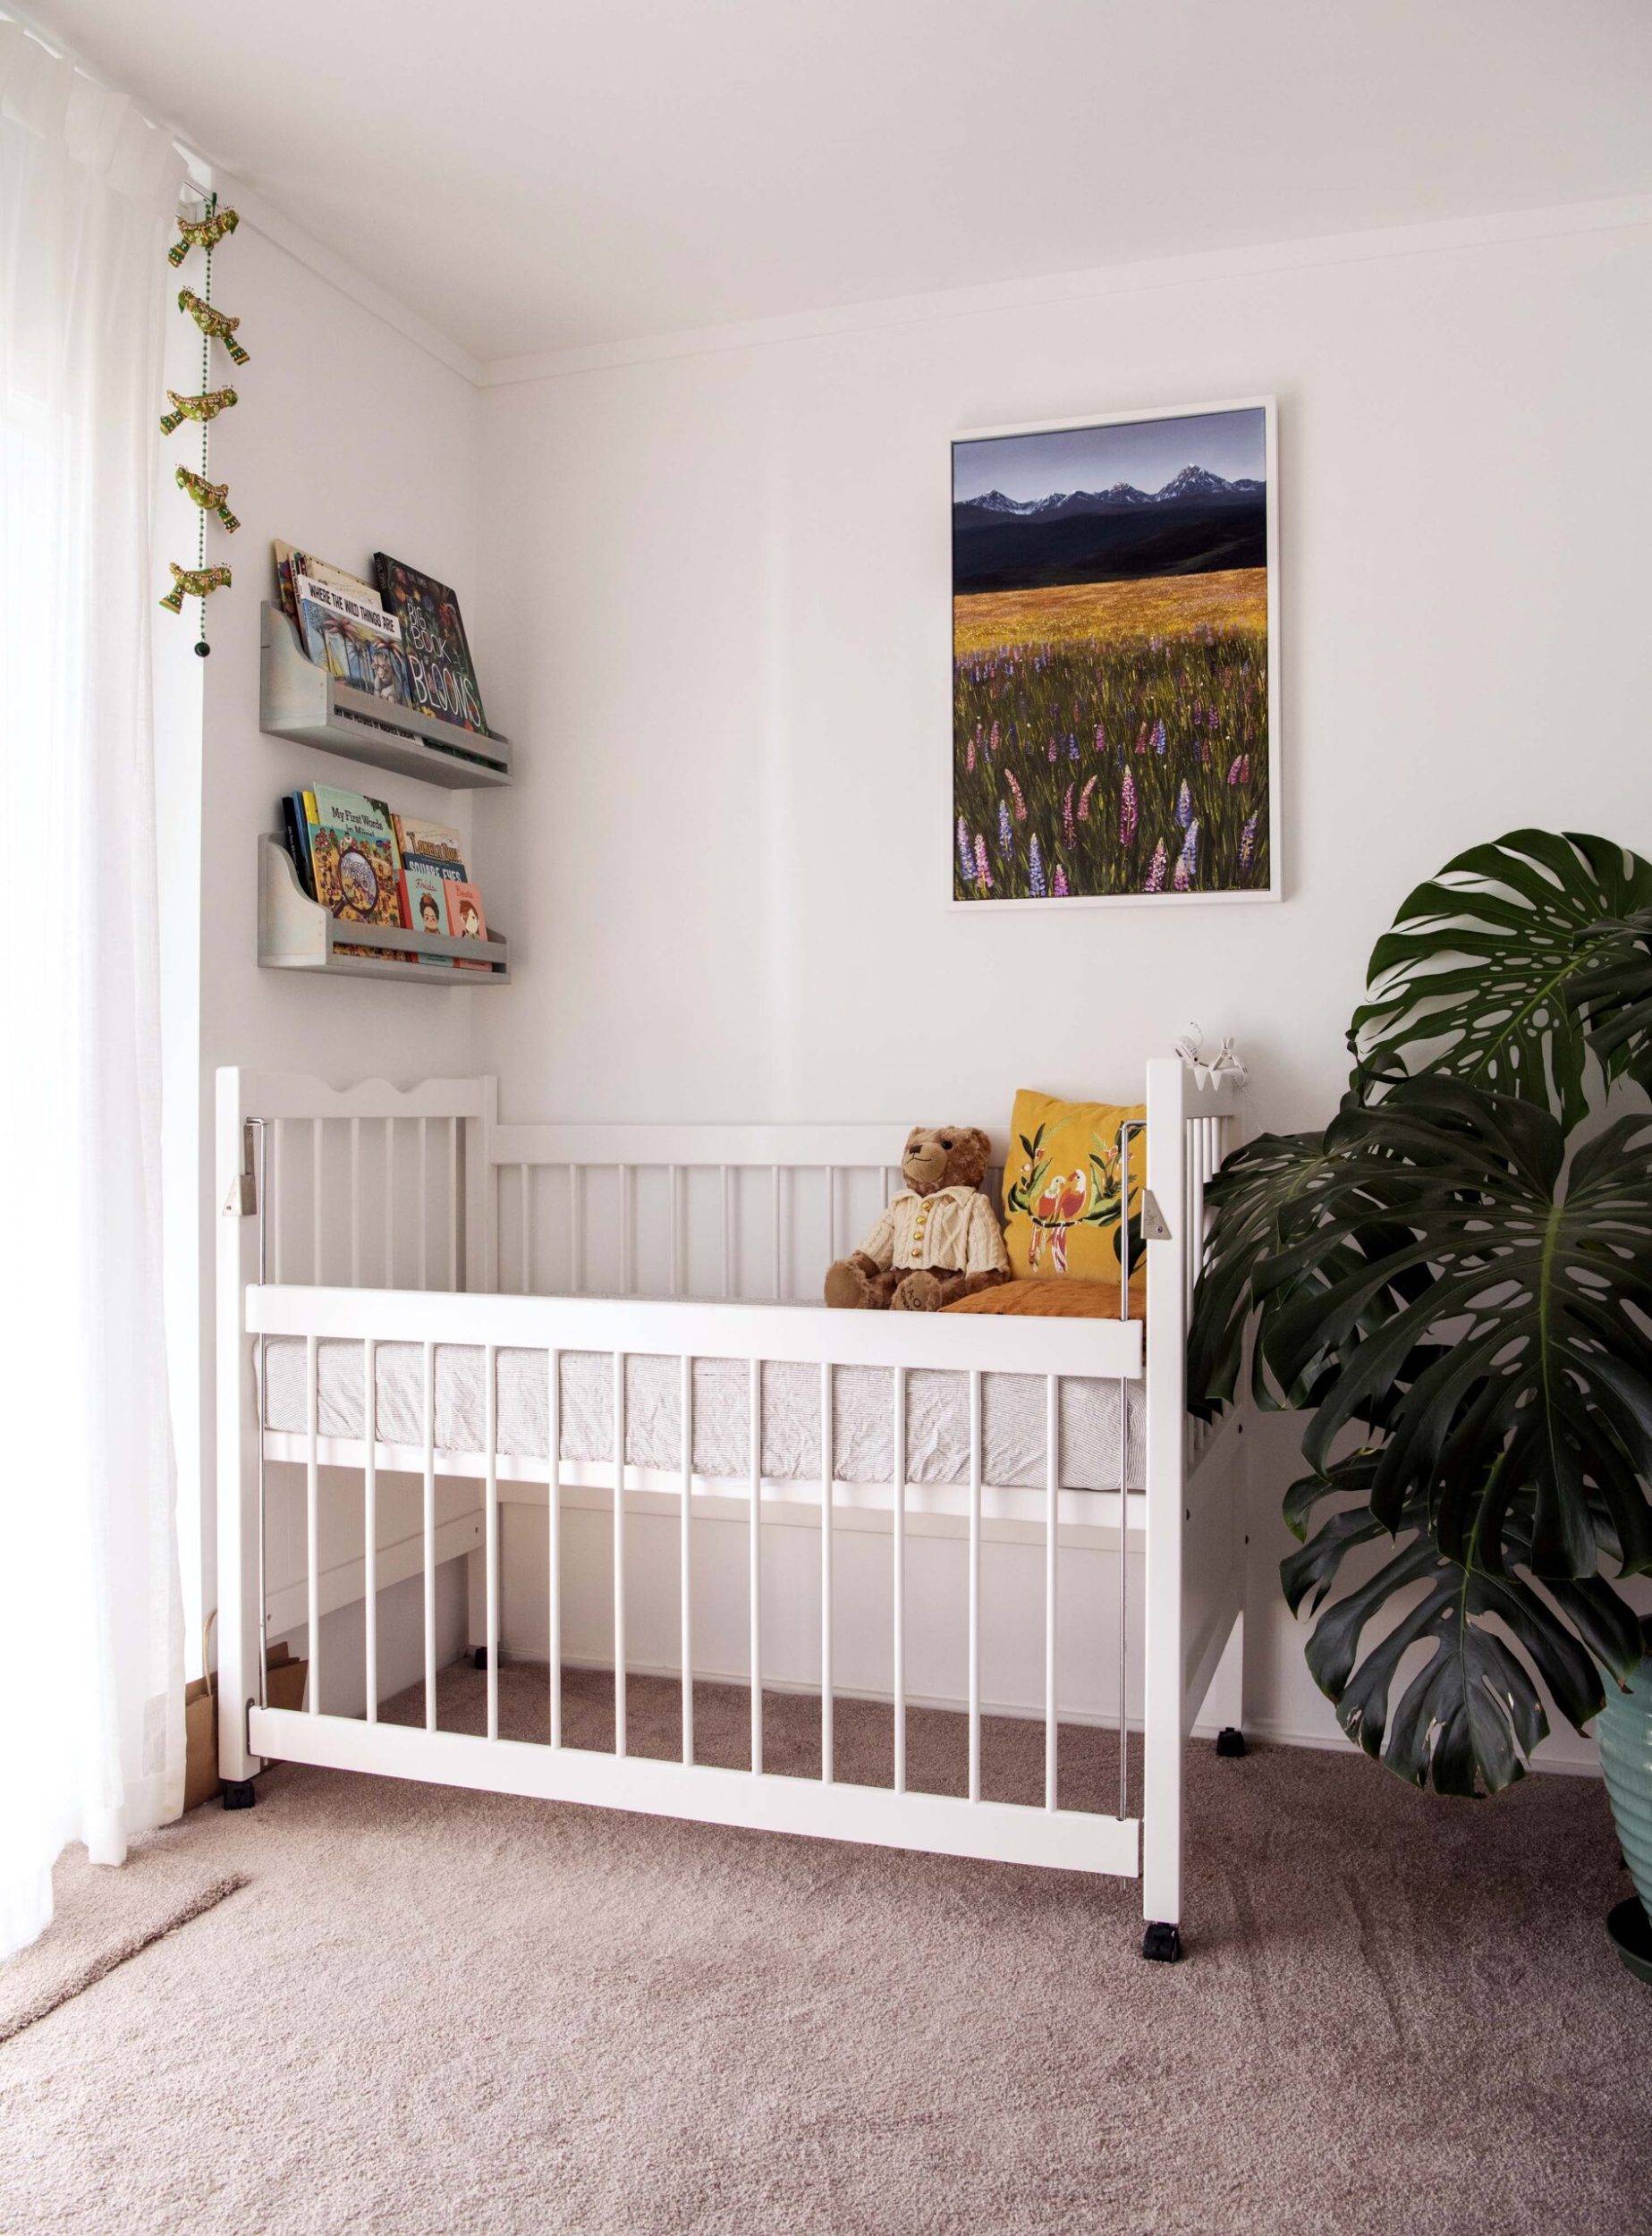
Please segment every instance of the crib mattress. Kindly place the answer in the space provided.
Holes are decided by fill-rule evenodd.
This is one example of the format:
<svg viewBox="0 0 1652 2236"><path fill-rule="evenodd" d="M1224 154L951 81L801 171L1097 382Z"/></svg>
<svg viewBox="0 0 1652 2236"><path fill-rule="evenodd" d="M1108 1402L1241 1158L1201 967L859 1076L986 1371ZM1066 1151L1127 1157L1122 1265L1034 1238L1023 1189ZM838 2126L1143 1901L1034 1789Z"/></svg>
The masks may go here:
<svg viewBox="0 0 1652 2236"><path fill-rule="evenodd" d="M1044 1486L1046 1384L1041 1376L987 1373L982 1378L983 1480L996 1486ZM915 1368L907 1374L907 1476L912 1483L967 1483L970 1455L968 1378L963 1373ZM885 1368L841 1367L833 1372L834 1479L885 1484L893 1479L893 1373ZM820 1385L818 1367L772 1361L762 1368L762 1467L768 1479L818 1480L820 1470ZM693 1367L693 1468L699 1477L747 1478L750 1470L749 1369L744 1360L701 1359ZM1118 1489L1120 1384L1069 1377L1059 1385L1059 1482L1069 1489ZM675 1359L633 1354L626 1359L626 1461L640 1469L681 1469L680 1367ZM561 1356L561 1459L613 1463L613 1355L570 1351ZM548 1378L544 1351L504 1349L497 1353L497 1452L542 1461L548 1451ZM480 1453L485 1445L483 1353L479 1346L437 1345L436 1352L436 1444L445 1452ZM423 1348L386 1342L376 1352L377 1417L380 1442L423 1448ZM360 1438L364 1433L363 1352L360 1342L326 1338L318 1344L318 1432L325 1437ZM273 1338L267 1344L266 1425L274 1431L304 1434L309 1426L303 1339ZM1131 1487L1144 1482L1141 1386L1126 1385Z"/></svg>

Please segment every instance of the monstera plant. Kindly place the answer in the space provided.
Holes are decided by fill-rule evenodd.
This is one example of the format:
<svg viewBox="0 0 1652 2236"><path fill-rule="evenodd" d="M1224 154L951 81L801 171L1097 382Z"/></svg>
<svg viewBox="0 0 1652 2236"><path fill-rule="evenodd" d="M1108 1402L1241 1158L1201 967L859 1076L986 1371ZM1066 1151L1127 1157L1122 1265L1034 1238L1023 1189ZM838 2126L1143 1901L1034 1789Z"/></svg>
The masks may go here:
<svg viewBox="0 0 1652 2236"><path fill-rule="evenodd" d="M1619 1587L1652 1566L1652 866L1600 838L1524 830L1463 853L1411 894L1377 949L1349 1039L1355 1067L1339 1113L1323 1132L1259 1138L1230 1158L1208 1192L1215 1211L1190 1336L1190 1388L1207 1416L1233 1401L1243 1380L1260 1406L1306 1410L1305 1473L1284 1495L1285 1520L1301 1545L1281 1570L1290 1605L1316 1613L1306 1658L1351 1738L1408 1781L1454 1794L1496 1791L1521 1777L1548 1724L1538 1681L1572 1724L1583 1727L1648 1664L1652 1640Z"/></svg>

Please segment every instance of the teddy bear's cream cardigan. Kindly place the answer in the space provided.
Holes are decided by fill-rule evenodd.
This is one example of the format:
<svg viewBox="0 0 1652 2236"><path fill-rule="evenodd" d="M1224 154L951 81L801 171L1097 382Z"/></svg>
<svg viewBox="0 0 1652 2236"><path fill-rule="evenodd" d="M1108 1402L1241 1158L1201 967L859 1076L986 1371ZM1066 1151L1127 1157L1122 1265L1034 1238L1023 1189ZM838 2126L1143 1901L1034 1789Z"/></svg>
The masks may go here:
<svg viewBox="0 0 1652 2236"><path fill-rule="evenodd" d="M1011 1271L1004 1242L989 1199L976 1187L959 1184L924 1197L907 1190L894 1198L861 1248L880 1269L925 1269L973 1274Z"/></svg>

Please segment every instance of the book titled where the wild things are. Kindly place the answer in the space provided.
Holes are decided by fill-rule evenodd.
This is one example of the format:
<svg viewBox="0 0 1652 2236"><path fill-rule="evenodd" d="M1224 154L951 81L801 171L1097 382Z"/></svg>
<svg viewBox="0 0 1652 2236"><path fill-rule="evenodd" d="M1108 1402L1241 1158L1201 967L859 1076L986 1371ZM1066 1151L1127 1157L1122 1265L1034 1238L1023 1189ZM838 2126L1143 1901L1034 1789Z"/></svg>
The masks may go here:
<svg viewBox="0 0 1652 2236"><path fill-rule="evenodd" d="M1139 899L1265 898L1277 892L1275 668L1272 550L1272 403L1261 402L958 438L953 445L953 901L961 904Z"/></svg>

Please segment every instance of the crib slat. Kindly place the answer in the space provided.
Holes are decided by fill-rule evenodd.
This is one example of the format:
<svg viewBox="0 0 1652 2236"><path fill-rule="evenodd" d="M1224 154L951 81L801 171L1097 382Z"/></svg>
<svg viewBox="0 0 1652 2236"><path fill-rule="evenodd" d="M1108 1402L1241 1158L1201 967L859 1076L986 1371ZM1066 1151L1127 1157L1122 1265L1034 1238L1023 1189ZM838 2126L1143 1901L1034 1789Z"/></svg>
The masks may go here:
<svg viewBox="0 0 1652 2236"><path fill-rule="evenodd" d="M422 1291L428 1287L428 1120L421 1116L418 1121L418 1287Z"/></svg>
<svg viewBox="0 0 1652 2236"><path fill-rule="evenodd" d="M423 1544L423 1600L425 1715L426 1729L433 1731L436 1728L436 1621L435 1541L436 1534L436 1396L434 1342L423 1343L424 1392Z"/></svg>
<svg viewBox="0 0 1652 2236"><path fill-rule="evenodd" d="M497 1347L491 1343L484 1344L485 1480L485 1641L487 1691L487 1737L491 1741L498 1740L499 1522L497 1453Z"/></svg>
<svg viewBox="0 0 1652 2236"><path fill-rule="evenodd" d="M783 1275L782 1207L782 1168L776 1165L771 1168L772 1279L772 1295L775 1301L782 1301L784 1295Z"/></svg>
<svg viewBox="0 0 1652 2236"><path fill-rule="evenodd" d="M968 1630L969 1800L978 1801L981 1799L980 1609L982 1470L981 1373L971 1368L969 1378L970 1435Z"/></svg>
<svg viewBox="0 0 1652 2236"><path fill-rule="evenodd" d="M568 1166L570 1198L570 1291L575 1295L582 1293L583 1241L583 1198L582 1168L572 1163Z"/></svg>
<svg viewBox="0 0 1652 2236"><path fill-rule="evenodd" d="M1057 1559L1059 1495L1059 1377L1046 1376L1046 1490L1045 1657L1045 1715L1046 1719L1045 1806L1051 1812L1058 1807L1058 1739L1056 1683L1057 1630Z"/></svg>
<svg viewBox="0 0 1652 2236"><path fill-rule="evenodd" d="M631 1167L623 1164L617 1167L620 1221L620 1292L628 1296L634 1292Z"/></svg>
<svg viewBox="0 0 1652 2236"><path fill-rule="evenodd" d="M521 1271L521 1292L524 1294L531 1293L531 1217L530 1166L524 1161L518 1165L520 1195L519 1212Z"/></svg>
<svg viewBox="0 0 1652 2236"><path fill-rule="evenodd" d="M762 1444L761 1362L754 1359L749 1362L750 1515L749 1526L749 1630L750 1661L750 1769L756 1774L763 1768L763 1724L761 1676L761 1480Z"/></svg>
<svg viewBox="0 0 1652 2236"><path fill-rule="evenodd" d="M360 1119L353 1115L349 1122L350 1251L350 1285L353 1287L360 1286Z"/></svg>
<svg viewBox="0 0 1652 2236"><path fill-rule="evenodd" d="M721 1167L722 1257L722 1295L726 1299L733 1295L733 1218L731 1177L730 1168L726 1165Z"/></svg>
<svg viewBox="0 0 1652 2236"><path fill-rule="evenodd" d="M306 1338L307 1409L308 1445L306 1472L307 1623L309 1662L308 1707L310 1715L318 1715L321 1675L319 1584L318 1377L318 1339L311 1334Z"/></svg>
<svg viewBox="0 0 1652 2236"><path fill-rule="evenodd" d="M894 1371L893 1439L893 1566L894 1791L902 1794L906 1787L905 1596L906 1443L907 1369L898 1366Z"/></svg>
<svg viewBox="0 0 1652 2236"><path fill-rule="evenodd" d="M370 1337L364 1340L364 1434L363 1508L364 1522L364 1647L366 1719L369 1724L377 1723L378 1695L377 1665L377 1436L376 1376L377 1342Z"/></svg>
<svg viewBox="0 0 1652 2236"><path fill-rule="evenodd" d="M614 1757L623 1757L627 1754L625 1647L625 1429L626 1426L625 1380L626 1354L616 1351L614 1356L613 1419L614 1468L613 1542L614 1590Z"/></svg>
<svg viewBox="0 0 1652 2236"><path fill-rule="evenodd" d="M562 1694L561 1536L559 1470L561 1424L560 1351L552 1347L547 1352L547 1580L549 1715L549 1740L553 1748L562 1745Z"/></svg>
<svg viewBox="0 0 1652 2236"><path fill-rule="evenodd" d="M826 1198L826 1263L829 1266L836 1258L837 1210L837 1168L829 1166L825 1169Z"/></svg>
<svg viewBox="0 0 1652 2236"><path fill-rule="evenodd" d="M682 1294L681 1258L681 1168L674 1163L669 1168L669 1212L670 1233L669 1274L670 1293L674 1300Z"/></svg>
<svg viewBox="0 0 1652 2236"><path fill-rule="evenodd" d="M680 1654L682 1705L681 1710L682 1760L691 1767L694 1757L691 1596L691 1492L693 1438L693 1360L686 1354L680 1360L681 1500L680 1539L681 1618Z"/></svg>
<svg viewBox="0 0 1652 2236"><path fill-rule="evenodd" d="M833 1403L832 1369L828 1363L821 1366L821 1781L829 1785L834 1777L833 1619L834 1494Z"/></svg>
<svg viewBox="0 0 1652 2236"><path fill-rule="evenodd" d="M395 1285L394 1237L395 1233L394 1164L395 1160L395 1120L392 1117L385 1119L385 1284L388 1289Z"/></svg>
<svg viewBox="0 0 1652 2236"><path fill-rule="evenodd" d="M311 1120L312 1207L311 1264L311 1281L318 1286L323 1284L323 1253L324 1224L323 1221L324 1182L323 1169L324 1121L318 1118Z"/></svg>
<svg viewBox="0 0 1652 2236"><path fill-rule="evenodd" d="M269 1280L278 1285L282 1280L282 1218L281 1146L284 1121L276 1119L268 1123L268 1174L266 1198L266 1226L269 1240Z"/></svg>
<svg viewBox="0 0 1652 2236"><path fill-rule="evenodd" d="M459 1122L456 1116L448 1119L448 1239L449 1289L456 1293L462 1287L459 1257Z"/></svg>

